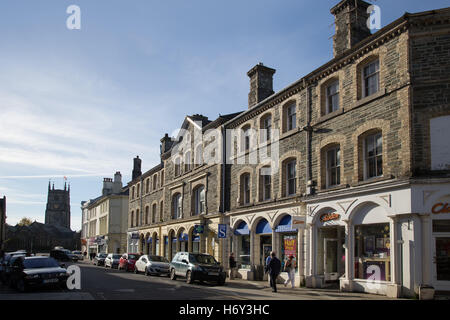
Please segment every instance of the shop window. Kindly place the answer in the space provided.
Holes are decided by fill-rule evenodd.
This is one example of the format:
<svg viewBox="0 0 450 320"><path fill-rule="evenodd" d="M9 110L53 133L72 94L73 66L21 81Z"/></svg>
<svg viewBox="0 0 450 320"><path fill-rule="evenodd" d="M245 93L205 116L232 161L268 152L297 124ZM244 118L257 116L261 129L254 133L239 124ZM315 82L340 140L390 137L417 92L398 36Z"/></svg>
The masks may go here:
<svg viewBox="0 0 450 320"><path fill-rule="evenodd" d="M449 233L450 231L450 220L433 220L432 228L434 233Z"/></svg>
<svg viewBox="0 0 450 320"><path fill-rule="evenodd" d="M365 168L365 179L371 179L369 178L379 177L383 175L383 170L382 147L382 133L380 132L367 136L364 140L364 146Z"/></svg>
<svg viewBox="0 0 450 320"><path fill-rule="evenodd" d="M379 224L359 225L355 226L355 279L368 279L382 281L391 281L390 268L390 249L391 245L390 240L390 227L388 223Z"/></svg>

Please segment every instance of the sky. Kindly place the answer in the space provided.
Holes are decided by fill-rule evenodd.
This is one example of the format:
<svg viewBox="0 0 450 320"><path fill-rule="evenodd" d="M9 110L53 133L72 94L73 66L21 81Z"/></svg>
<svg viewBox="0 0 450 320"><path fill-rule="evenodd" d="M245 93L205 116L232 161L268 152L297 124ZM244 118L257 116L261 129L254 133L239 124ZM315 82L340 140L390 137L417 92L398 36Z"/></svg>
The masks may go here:
<svg viewBox="0 0 450 320"><path fill-rule="evenodd" d="M3 0L0 5L0 197L7 196L7 224L15 225L23 216L44 223L48 181L53 182L58 190L64 187L64 175L71 187L71 229L81 230L81 201L96 198L101 194L103 177L112 177L116 171L122 172L124 184L130 181L133 159L137 154L141 158L143 172L158 164L160 139L167 133L173 134L187 115L199 113L213 119L220 115L246 110L249 87L247 71L260 62L277 70L274 76L274 91L280 90L332 59L333 18L329 11L339 0L248 0L244 1L186 0L129 0L43 0L39 1ZM415 0L379 0L371 2L381 7L381 27L385 26L404 14L448 7L448 0L419 1ZM70 5L80 6L81 30L67 29L66 22L70 15L66 11Z"/></svg>

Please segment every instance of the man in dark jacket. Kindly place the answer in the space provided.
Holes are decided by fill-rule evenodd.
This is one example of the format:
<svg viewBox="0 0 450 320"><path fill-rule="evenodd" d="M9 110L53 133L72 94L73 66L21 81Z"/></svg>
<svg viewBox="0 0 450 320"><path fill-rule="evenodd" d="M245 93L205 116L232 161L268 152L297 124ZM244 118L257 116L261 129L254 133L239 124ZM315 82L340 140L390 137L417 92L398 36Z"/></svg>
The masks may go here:
<svg viewBox="0 0 450 320"><path fill-rule="evenodd" d="M229 257L230 273L230 280L233 280L235 277L236 266L236 262L234 257L234 253L232 252L231 252Z"/></svg>
<svg viewBox="0 0 450 320"><path fill-rule="evenodd" d="M281 269L281 263L279 259L276 256L274 250L271 254L271 259L268 265L269 274L270 278L270 284L272 288L272 292L277 292L276 283L277 278L280 273Z"/></svg>

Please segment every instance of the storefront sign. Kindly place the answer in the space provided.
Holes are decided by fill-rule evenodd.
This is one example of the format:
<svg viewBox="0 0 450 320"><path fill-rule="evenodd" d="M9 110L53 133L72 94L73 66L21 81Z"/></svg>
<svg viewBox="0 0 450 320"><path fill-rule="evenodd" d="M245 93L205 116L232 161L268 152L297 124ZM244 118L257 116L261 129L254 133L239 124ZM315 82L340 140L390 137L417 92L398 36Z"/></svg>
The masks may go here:
<svg viewBox="0 0 450 320"><path fill-rule="evenodd" d="M203 234L204 232L204 226L202 225L195 225L194 227L194 231L192 231L196 234Z"/></svg>
<svg viewBox="0 0 450 320"><path fill-rule="evenodd" d="M227 225L225 224L219 224L218 227L218 238L226 238L227 236Z"/></svg>
<svg viewBox="0 0 450 320"><path fill-rule="evenodd" d="M447 203L436 203L432 208L432 212L435 214L446 213L450 213L450 205Z"/></svg>
<svg viewBox="0 0 450 320"><path fill-rule="evenodd" d="M340 215L336 213L328 213L320 216L320 221L322 222L326 222L334 220L336 220L340 219Z"/></svg>
<svg viewBox="0 0 450 320"><path fill-rule="evenodd" d="M305 227L306 217L304 216L292 216L292 228L303 228Z"/></svg>
<svg viewBox="0 0 450 320"><path fill-rule="evenodd" d="M290 256L291 255L296 256L297 248L297 239L295 238L285 238L284 241L284 253L286 256Z"/></svg>

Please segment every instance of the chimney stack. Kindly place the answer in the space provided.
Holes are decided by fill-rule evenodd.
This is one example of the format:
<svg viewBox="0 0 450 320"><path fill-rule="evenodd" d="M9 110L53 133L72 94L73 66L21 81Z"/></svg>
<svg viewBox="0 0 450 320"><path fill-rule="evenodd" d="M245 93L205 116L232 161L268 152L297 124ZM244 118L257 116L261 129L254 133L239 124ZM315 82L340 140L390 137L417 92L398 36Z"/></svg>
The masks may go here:
<svg viewBox="0 0 450 320"><path fill-rule="evenodd" d="M163 154L168 151L169 151L172 146L173 142L171 137L166 133L164 137L160 140L161 142L161 154Z"/></svg>
<svg viewBox="0 0 450 320"><path fill-rule="evenodd" d="M110 178L104 178L103 183L102 195L107 195L112 193L113 185L113 180Z"/></svg>
<svg viewBox="0 0 450 320"><path fill-rule="evenodd" d="M133 159L134 161L133 169L132 174L132 180L133 180L138 177L142 175L141 168L141 162L142 162L138 155L137 157Z"/></svg>
<svg viewBox="0 0 450 320"><path fill-rule="evenodd" d="M120 171L116 172L114 176L113 189L113 193L115 194L120 193L120 192L122 188L122 176L120 172L118 172Z"/></svg>
<svg viewBox="0 0 450 320"><path fill-rule="evenodd" d="M273 94L273 75L276 71L276 70L265 66L261 63L259 63L250 70L249 70L247 74L250 79L250 91L248 95L248 105L249 109Z"/></svg>
<svg viewBox="0 0 450 320"><path fill-rule="evenodd" d="M333 7L330 11L335 17L335 34L333 37L333 49L334 57L336 57L348 50L364 39L371 35L371 32L367 25L370 15L367 11L368 7L372 5L362 0L343 0Z"/></svg>

